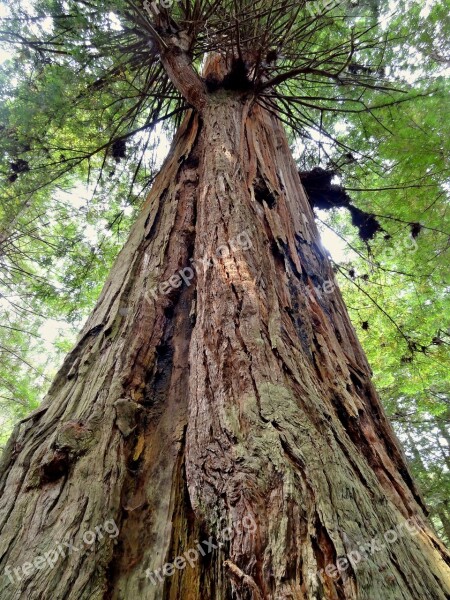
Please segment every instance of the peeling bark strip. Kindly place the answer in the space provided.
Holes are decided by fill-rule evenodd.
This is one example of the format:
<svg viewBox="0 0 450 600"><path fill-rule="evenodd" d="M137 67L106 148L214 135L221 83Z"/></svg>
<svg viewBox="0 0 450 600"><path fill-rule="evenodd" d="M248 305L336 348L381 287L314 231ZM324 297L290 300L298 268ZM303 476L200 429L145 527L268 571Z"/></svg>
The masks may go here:
<svg viewBox="0 0 450 600"><path fill-rule="evenodd" d="M335 284L324 294L324 282L335 282L280 122L237 92L222 90L208 95L198 114L188 115L127 243L117 259L96 306L72 352L67 357L41 408L18 425L5 453L0 471L0 595L2 599L127 600L135 598L150 600L379 600L443 600L449 597L449 557L425 521L421 499L409 475L405 460L371 383L370 370ZM36 572L13 584L4 573L5 565L18 566L52 549L57 541L68 540L81 547L83 532L111 519L121 528L118 538L102 540L92 553L70 553L50 570ZM149 304L145 296L192 260L212 255L224 240L234 239L243 230L248 234L252 250L230 254L198 271L195 285L178 287ZM403 537L335 579L325 569L357 549L359 544L397 526L411 517L422 527L419 535ZM146 576L206 539L216 538L224 523L234 530L230 542L200 557L192 569L181 569L153 585ZM233 527L247 516L258 525L254 531Z"/></svg>

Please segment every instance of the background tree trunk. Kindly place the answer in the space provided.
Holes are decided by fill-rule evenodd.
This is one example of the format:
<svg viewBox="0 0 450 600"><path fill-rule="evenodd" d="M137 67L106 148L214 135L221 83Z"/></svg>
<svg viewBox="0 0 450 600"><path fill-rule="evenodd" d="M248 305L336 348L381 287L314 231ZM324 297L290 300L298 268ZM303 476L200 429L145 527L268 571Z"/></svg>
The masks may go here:
<svg viewBox="0 0 450 600"><path fill-rule="evenodd" d="M40 409L17 426L6 451L1 472L1 599L181 599L185 600L266 599L448 599L448 556L424 520L422 502L410 477L404 457L370 381L370 369L352 327L314 223L313 213L304 193L280 122L257 105L221 90L201 103L201 115L188 115L125 246L118 257L96 307ZM422 527L416 536L407 531L335 578L323 570L361 545L403 524L411 516ZM146 576L210 537L219 541L225 525L231 527L231 541L198 556L194 566L174 569L172 576ZM42 568L20 578L3 573L6 566L15 569L69 540L78 550L59 557L53 568ZM121 531L88 544L83 535L113 519ZM184 276L162 286L181 270Z"/></svg>

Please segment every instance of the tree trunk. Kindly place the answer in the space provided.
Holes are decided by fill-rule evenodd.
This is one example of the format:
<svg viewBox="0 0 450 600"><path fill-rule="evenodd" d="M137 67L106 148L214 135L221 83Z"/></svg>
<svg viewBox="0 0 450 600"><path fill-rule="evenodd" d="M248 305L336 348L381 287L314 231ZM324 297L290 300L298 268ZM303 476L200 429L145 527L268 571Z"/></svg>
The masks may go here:
<svg viewBox="0 0 450 600"><path fill-rule="evenodd" d="M228 91L210 94L200 113L189 113L123 250L118 257L96 307L40 409L17 426L6 451L1 472L1 599L122 599L245 600L318 599L416 600L449 598L448 557L424 519L422 503L409 474L404 457L370 381L370 369L351 324L315 226L313 213L301 185L282 127L272 114ZM46 554L52 559L38 569L36 558ZM395 528L396 541L382 537ZM352 565L341 562L352 552Z"/></svg>
<svg viewBox="0 0 450 600"><path fill-rule="evenodd" d="M445 480L440 480L432 470L430 473L428 468L424 463L422 459L421 453L417 447L416 442L409 428L405 427L405 434L408 441L408 448L413 457L412 465L418 469L422 477L422 487L425 485L428 490L428 494L434 496L432 504L429 503L429 520L435 524L437 532L446 543L450 538L450 523L447 516L448 512L448 501L446 497L440 500L440 495L436 495L435 491L445 484ZM442 529L436 525L436 518L442 523ZM439 442L437 438L435 442L438 447ZM436 428L439 429L438 423Z"/></svg>
<svg viewBox="0 0 450 600"><path fill-rule="evenodd" d="M437 514L441 522L444 535L447 540L450 540L450 521L448 517L448 500L442 504Z"/></svg>
<svg viewBox="0 0 450 600"><path fill-rule="evenodd" d="M448 426L450 422L450 408L446 412L436 419L436 424L440 434L438 437L438 444L442 454L442 458L448 470L450 471L450 434ZM445 444L442 444L439 438L442 438L445 442Z"/></svg>

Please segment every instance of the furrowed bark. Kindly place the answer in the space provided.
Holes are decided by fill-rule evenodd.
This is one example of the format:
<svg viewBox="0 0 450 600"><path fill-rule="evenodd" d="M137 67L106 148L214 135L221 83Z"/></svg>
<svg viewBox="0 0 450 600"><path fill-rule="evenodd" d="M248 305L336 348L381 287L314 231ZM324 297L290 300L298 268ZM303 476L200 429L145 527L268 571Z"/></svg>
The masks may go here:
<svg viewBox="0 0 450 600"><path fill-rule="evenodd" d="M149 555L155 560L169 551L170 535L172 479L178 476L186 419L187 395L184 390L187 362L188 331L176 329L180 311L189 315L192 291L186 287L166 295L155 292L155 286L169 278L188 262L194 235L196 172L188 160L198 135L198 120L189 116L179 133L172 152L157 180L126 245L119 255L93 313L86 324L74 349L67 357L46 399L37 412L18 427L3 458L0 482L1 497L0 546L1 565L0 596L4 598L111 598L117 571L125 561L127 570L140 563L141 579L145 582L143 557ZM13 568L55 549L62 541L70 541L79 550L59 557L54 566L37 570L27 576L21 571L8 578L3 569L8 565ZM122 529L119 540L106 534L93 545L84 543L83 534L112 519ZM189 320L185 319L180 327L188 327Z"/></svg>
<svg viewBox="0 0 450 600"><path fill-rule="evenodd" d="M20 425L10 443L1 471L0 588L1 598L107 599L220 600L344 599L353 600L443 600L449 597L448 555L426 523L421 498L409 474L404 455L385 416L370 379L370 369L347 314L280 123L250 99L224 90L209 95L199 114L188 115L128 241L118 257L96 307L40 409ZM3 572L50 551L66 539L80 550L60 557L52 568L35 569L18 581ZM402 534L334 577L328 566L395 528ZM121 531L88 544L82 535L112 519ZM192 565L160 569L188 551L197 551ZM412 516L420 529L412 533L401 525Z"/></svg>
<svg viewBox="0 0 450 600"><path fill-rule="evenodd" d="M397 598L446 597L445 565L433 535L424 524L420 498L409 475L402 452L383 411L370 380L370 370L347 315L330 266L319 240L311 210L300 185L284 134L276 120L255 106L247 116L246 107L225 97L211 105L204 111L204 137L219 150L203 154L195 251L211 255L223 237L233 238L246 229L253 248L243 257L232 253L219 273L211 269L200 273L197 284L198 313L190 348L191 373L186 457L188 485L194 510L213 526L220 516L238 524L248 514L258 525L257 533L239 531L232 540L227 566L238 598ZM419 536L406 536L362 561L354 573L350 567L338 580L317 572L358 548L358 542L370 540L397 526L413 515L425 529Z"/></svg>

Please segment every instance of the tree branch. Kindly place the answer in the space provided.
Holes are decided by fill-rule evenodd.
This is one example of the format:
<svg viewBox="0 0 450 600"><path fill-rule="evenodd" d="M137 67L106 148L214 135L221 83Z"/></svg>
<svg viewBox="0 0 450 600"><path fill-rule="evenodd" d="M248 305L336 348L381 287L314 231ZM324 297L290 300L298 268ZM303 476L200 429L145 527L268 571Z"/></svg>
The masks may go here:
<svg viewBox="0 0 450 600"><path fill-rule="evenodd" d="M161 62L169 78L178 91L179 91L188 103L201 112L206 103L207 95L205 85L193 67L190 58L187 53L189 45L188 40L184 38L182 31L176 36L171 36L170 43L166 49L162 49L161 54Z"/></svg>

